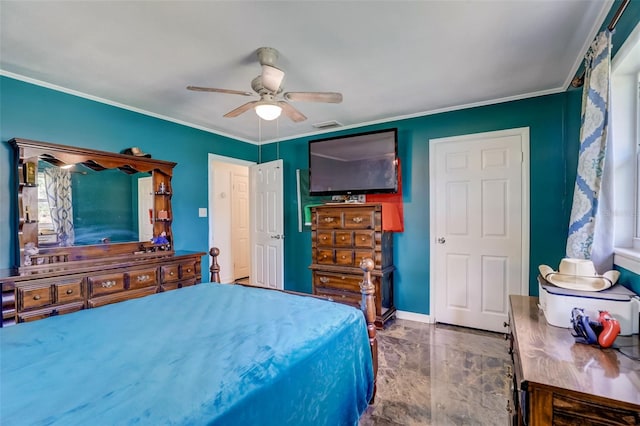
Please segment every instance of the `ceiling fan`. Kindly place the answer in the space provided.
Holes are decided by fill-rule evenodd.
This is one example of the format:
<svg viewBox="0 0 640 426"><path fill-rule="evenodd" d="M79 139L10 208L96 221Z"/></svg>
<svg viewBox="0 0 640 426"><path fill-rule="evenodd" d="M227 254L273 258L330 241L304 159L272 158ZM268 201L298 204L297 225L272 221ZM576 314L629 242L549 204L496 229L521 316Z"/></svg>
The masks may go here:
<svg viewBox="0 0 640 426"><path fill-rule="evenodd" d="M278 50L268 47L262 47L257 50L257 56L262 69L262 73L251 81L251 88L260 96L260 100L250 101L225 114L227 118L236 117L253 108L258 116L265 120L273 120L279 117L282 112L294 122L304 121L307 117L286 101L299 101L333 103L342 103L342 94L335 92L283 92L282 84L285 72L275 66L278 56ZM187 86L188 90L208 92L214 92L246 96L254 96L253 92L226 89L192 86Z"/></svg>

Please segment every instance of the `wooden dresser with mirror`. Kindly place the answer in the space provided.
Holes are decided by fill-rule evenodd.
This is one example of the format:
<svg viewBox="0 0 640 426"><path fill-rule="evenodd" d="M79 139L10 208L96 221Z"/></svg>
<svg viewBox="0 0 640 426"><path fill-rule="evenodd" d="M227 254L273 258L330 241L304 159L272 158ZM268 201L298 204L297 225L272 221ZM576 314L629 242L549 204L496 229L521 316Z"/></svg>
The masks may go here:
<svg viewBox="0 0 640 426"><path fill-rule="evenodd" d="M172 174L176 163L152 159L147 156L120 154L22 139L11 139L15 166L13 180L15 191L14 217L16 258L14 268L0 271L0 282L2 290L2 327L104 305L196 284L201 282L201 258L204 252L175 252L172 228Z"/></svg>

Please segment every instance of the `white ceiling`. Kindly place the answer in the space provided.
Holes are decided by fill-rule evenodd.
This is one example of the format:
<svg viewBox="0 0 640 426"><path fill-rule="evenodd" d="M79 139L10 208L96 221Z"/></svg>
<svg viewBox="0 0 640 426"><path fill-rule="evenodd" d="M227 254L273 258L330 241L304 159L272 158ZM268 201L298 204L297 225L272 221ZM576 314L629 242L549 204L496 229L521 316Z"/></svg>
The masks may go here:
<svg viewBox="0 0 640 426"><path fill-rule="evenodd" d="M463 1L86 1L0 1L0 74L52 87L251 142L257 142L318 133L312 124L334 120L348 127L550 93L565 90L581 62L588 45L610 9L612 1L563 0ZM339 91L345 96L342 104L293 103L309 119L295 124L283 116L276 122L262 122L261 128L253 110L233 119L222 115L253 98L227 94L186 91L185 86L192 85L251 91L250 81L261 72L255 53L260 46L274 47L281 53L277 65L285 71L284 91Z"/></svg>

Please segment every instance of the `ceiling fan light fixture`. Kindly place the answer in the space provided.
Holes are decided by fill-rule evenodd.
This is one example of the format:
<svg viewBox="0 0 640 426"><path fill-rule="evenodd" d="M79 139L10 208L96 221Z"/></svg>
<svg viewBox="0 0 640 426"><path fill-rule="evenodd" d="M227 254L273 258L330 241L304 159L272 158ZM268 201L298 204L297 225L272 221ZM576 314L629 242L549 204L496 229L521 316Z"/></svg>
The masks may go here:
<svg viewBox="0 0 640 426"><path fill-rule="evenodd" d="M281 115L282 111L282 107L276 104L266 102L264 103L258 103L254 108L257 115L262 119L268 121L275 120Z"/></svg>

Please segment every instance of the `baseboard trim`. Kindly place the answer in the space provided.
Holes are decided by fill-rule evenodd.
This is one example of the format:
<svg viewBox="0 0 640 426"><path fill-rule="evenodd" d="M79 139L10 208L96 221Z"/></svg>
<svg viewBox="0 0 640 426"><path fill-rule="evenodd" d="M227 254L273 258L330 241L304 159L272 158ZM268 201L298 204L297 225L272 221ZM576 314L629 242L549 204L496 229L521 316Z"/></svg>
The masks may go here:
<svg viewBox="0 0 640 426"><path fill-rule="evenodd" d="M431 324L435 322L433 320L429 315L416 313L405 311L396 311L396 318L405 320L409 320L418 322Z"/></svg>

